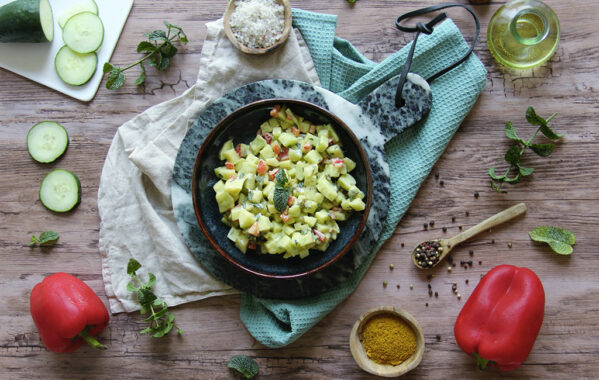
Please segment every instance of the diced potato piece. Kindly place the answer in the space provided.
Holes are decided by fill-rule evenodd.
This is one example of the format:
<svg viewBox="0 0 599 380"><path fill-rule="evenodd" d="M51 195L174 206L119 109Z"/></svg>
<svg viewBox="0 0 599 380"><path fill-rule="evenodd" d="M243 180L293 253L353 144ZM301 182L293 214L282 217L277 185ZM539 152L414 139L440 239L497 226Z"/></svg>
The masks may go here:
<svg viewBox="0 0 599 380"><path fill-rule="evenodd" d="M362 199L365 197L364 193L358 188L354 185L348 190L348 196L353 199L353 198L357 198Z"/></svg>
<svg viewBox="0 0 599 380"><path fill-rule="evenodd" d="M305 215L303 218L304 221L308 226L313 227L314 227L317 221L318 220L314 217L309 216Z"/></svg>
<svg viewBox="0 0 599 380"><path fill-rule="evenodd" d="M338 180L337 179L337 184L341 186L344 189L349 191L356 183L356 181L354 177L348 174L343 174L345 175L340 176Z"/></svg>
<svg viewBox="0 0 599 380"><path fill-rule="evenodd" d="M240 159L239 155L235 149L230 149L223 152L224 159L234 164L238 162L241 158Z"/></svg>
<svg viewBox="0 0 599 380"><path fill-rule="evenodd" d="M235 200L228 192L224 191L221 191L216 193L216 198L219 209L219 212L223 213L227 211L235 206Z"/></svg>
<svg viewBox="0 0 599 380"><path fill-rule="evenodd" d="M226 159L223 153L234 148L233 140L231 139L224 143L219 152L219 158L221 161Z"/></svg>
<svg viewBox="0 0 599 380"><path fill-rule="evenodd" d="M332 157L339 158L343 158L343 153L341 147L337 144L333 144L326 149L326 152Z"/></svg>
<svg viewBox="0 0 599 380"><path fill-rule="evenodd" d="M241 232L238 236L236 241L235 244L238 249L245 254L246 253L249 241L249 237L242 233Z"/></svg>
<svg viewBox="0 0 599 380"><path fill-rule="evenodd" d="M292 165L290 160L284 160L279 162L279 167L288 170L292 168Z"/></svg>
<svg viewBox="0 0 599 380"><path fill-rule="evenodd" d="M289 155L289 159L293 162L296 162L302 159L302 153L300 149L290 149L288 155Z"/></svg>
<svg viewBox="0 0 599 380"><path fill-rule="evenodd" d="M319 210L314 214L319 224L323 224L327 222L330 218L329 213L325 210ZM320 228L317 228L323 232Z"/></svg>
<svg viewBox="0 0 599 380"><path fill-rule="evenodd" d="M244 229L249 228L256 220L254 219L256 219L255 215L248 211L242 208L239 212L239 222L240 228Z"/></svg>
<svg viewBox="0 0 599 380"><path fill-rule="evenodd" d="M253 154L258 154L263 147L267 144L265 139L261 136L259 135L258 134L254 140L250 142L249 146L250 150Z"/></svg>
<svg viewBox="0 0 599 380"><path fill-rule="evenodd" d="M320 135L319 138L318 142L315 147L316 151L320 152L324 152L328 146L329 142L329 141L328 137Z"/></svg>
<svg viewBox="0 0 599 380"><path fill-rule="evenodd" d="M258 225L261 232L263 232L268 231L272 229L272 224L269 219L268 217L261 215L258 219Z"/></svg>
<svg viewBox="0 0 599 380"><path fill-rule="evenodd" d="M285 147L289 147L296 144L298 142L298 138L294 135L293 134L288 132L283 132L278 138L278 139Z"/></svg>
<svg viewBox="0 0 599 380"><path fill-rule="evenodd" d="M270 145L266 145L265 147L260 150L259 154L261 158L265 160L269 158L274 158L275 156L274 152L271 146Z"/></svg>
<svg viewBox="0 0 599 380"><path fill-rule="evenodd" d="M321 162L322 161L322 157L317 151L313 150L309 151L304 157L304 158L308 163L313 164L317 164Z"/></svg>
<svg viewBox="0 0 599 380"><path fill-rule="evenodd" d="M274 138L276 139L280 138L279 137L282 133L282 128L277 126L273 128L273 132L272 133Z"/></svg>
<svg viewBox="0 0 599 380"><path fill-rule="evenodd" d="M357 211L361 211L365 209L365 204L361 199L357 198L356 198L351 201L350 200L350 205L353 209Z"/></svg>
<svg viewBox="0 0 599 380"><path fill-rule="evenodd" d="M354 161L347 157L345 157L344 160L344 164L347 168L347 171L350 172L355 169L356 165L356 164Z"/></svg>
<svg viewBox="0 0 599 380"><path fill-rule="evenodd" d="M300 216L301 214L301 209L300 205L296 204L295 204L289 208L288 215L291 217L296 218Z"/></svg>
<svg viewBox="0 0 599 380"><path fill-rule="evenodd" d="M269 158L265 159L265 163L270 167L278 167L280 163L277 158L273 157L271 158Z"/></svg>
<svg viewBox="0 0 599 380"><path fill-rule="evenodd" d="M226 180L230 178L235 175L236 175L236 173L234 169L227 169L227 168L223 166L224 167L217 167L214 171L216 176L222 179Z"/></svg>
<svg viewBox="0 0 599 380"><path fill-rule="evenodd" d="M248 194L248 198L251 202L258 203L262 201L263 199L263 195L262 191L256 190L249 190Z"/></svg>
<svg viewBox="0 0 599 380"><path fill-rule="evenodd" d="M240 160L235 166L237 172L240 173L248 173L255 174L256 172L257 165L251 163L245 160Z"/></svg>
<svg viewBox="0 0 599 380"><path fill-rule="evenodd" d="M221 180L219 181L217 181L213 186L214 191L217 192L222 191L224 190L225 182Z"/></svg>
<svg viewBox="0 0 599 380"><path fill-rule="evenodd" d="M245 182L245 178L237 178L235 179L230 179L225 182L224 190L228 193L233 197L236 198L242 190L244 182Z"/></svg>
<svg viewBox="0 0 599 380"><path fill-rule="evenodd" d="M317 184L317 188L319 192L323 194L327 199L331 200L335 200L337 196L337 192L334 184L325 178L327 177L321 177Z"/></svg>

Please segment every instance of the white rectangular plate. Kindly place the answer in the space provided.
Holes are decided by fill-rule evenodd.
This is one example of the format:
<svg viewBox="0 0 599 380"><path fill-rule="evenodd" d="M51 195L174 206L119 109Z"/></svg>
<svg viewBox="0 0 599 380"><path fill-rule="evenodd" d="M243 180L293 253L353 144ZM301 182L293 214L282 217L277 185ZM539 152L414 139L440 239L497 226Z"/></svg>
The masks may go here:
<svg viewBox="0 0 599 380"><path fill-rule="evenodd" d="M68 85L59 78L54 67L54 59L57 52L64 44L62 37L62 32L57 20L60 15L79 0L50 0L54 21L54 37L52 43L0 43L0 67L44 85L55 90L82 101L91 101L97 92L103 76L102 67L111 57L131 9L134 0L95 0L98 7L100 17L104 26L104 40L97 52L98 58L98 67L92 78L85 84L81 86ZM13 0L0 0L0 6L7 4Z"/></svg>

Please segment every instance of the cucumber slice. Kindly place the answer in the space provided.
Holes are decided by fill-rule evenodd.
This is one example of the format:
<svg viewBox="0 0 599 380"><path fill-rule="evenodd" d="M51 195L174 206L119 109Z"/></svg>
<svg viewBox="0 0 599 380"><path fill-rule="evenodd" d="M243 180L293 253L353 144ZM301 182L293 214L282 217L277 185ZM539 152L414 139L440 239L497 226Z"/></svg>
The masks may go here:
<svg viewBox="0 0 599 380"><path fill-rule="evenodd" d="M46 175L42 181L40 187L39 196L43 205L50 210L56 212L67 212L71 210L80 203L81 197L81 189L78 177L69 171L62 169L55 169Z"/></svg>
<svg viewBox="0 0 599 380"><path fill-rule="evenodd" d="M102 21L96 14L89 12L83 12L75 15L68 19L63 29L63 39L66 45L74 51L81 54L90 53L96 51L102 43L104 34L104 29Z"/></svg>
<svg viewBox="0 0 599 380"><path fill-rule="evenodd" d="M63 46L56 55L55 60L55 68L58 75L65 83L76 86L84 84L89 81L95 72L97 67L97 56L95 52L84 54L80 54L72 50L67 46Z"/></svg>
<svg viewBox="0 0 599 380"><path fill-rule="evenodd" d="M17 0L0 7L0 42L47 42L52 41L54 35L52 10L50 5L49 0Z"/></svg>
<svg viewBox="0 0 599 380"><path fill-rule="evenodd" d="M34 125L29 131L27 135L27 146L29 153L34 160L41 163L51 163L63 155L67 148L68 144L68 134L63 126L53 121L44 121Z"/></svg>
<svg viewBox="0 0 599 380"><path fill-rule="evenodd" d="M89 12L93 13L97 15L98 13L98 8L96 3L92 0L83 0L76 3L70 8L66 11L61 14L58 19L58 23L61 28L65 28L64 27L69 18L79 13L85 12Z"/></svg>

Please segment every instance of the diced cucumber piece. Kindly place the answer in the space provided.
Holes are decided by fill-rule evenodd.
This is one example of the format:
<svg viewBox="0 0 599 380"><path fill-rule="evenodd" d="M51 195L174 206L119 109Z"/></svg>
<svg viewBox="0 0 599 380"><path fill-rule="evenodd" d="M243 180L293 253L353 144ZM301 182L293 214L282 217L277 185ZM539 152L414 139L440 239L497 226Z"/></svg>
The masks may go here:
<svg viewBox="0 0 599 380"><path fill-rule="evenodd" d="M315 150L311 150L309 153L304 156L304 158L308 163L313 164L317 164L321 162L323 157Z"/></svg>
<svg viewBox="0 0 599 380"><path fill-rule="evenodd" d="M216 193L216 198L219 209L219 212L223 213L235 206L235 200L230 194L225 191L220 191Z"/></svg>
<svg viewBox="0 0 599 380"><path fill-rule="evenodd" d="M45 207L52 211L59 212L67 212L71 210L79 204L81 199L81 189L78 177L70 171L62 169L55 169L46 175L42 181L40 186L39 195L40 200Z"/></svg>
<svg viewBox="0 0 599 380"><path fill-rule="evenodd" d="M224 157L224 152L226 152L230 150L234 150L234 146L232 138L224 143L219 152L219 158L221 161L226 159L225 155Z"/></svg>
<svg viewBox="0 0 599 380"><path fill-rule="evenodd" d="M58 75L65 83L76 86L82 85L88 82L96 71L97 63L97 56L95 52L84 54L80 54L72 50L67 46L63 46L56 55L55 60L55 68Z"/></svg>
<svg viewBox="0 0 599 380"><path fill-rule="evenodd" d="M82 12L75 15L68 19L63 29L63 39L66 45L70 47L74 51L78 53L83 54L94 52L99 48L102 43L104 35L104 28L101 19L95 14L91 12Z"/></svg>
<svg viewBox="0 0 599 380"><path fill-rule="evenodd" d="M257 135L255 139L249 144L250 149L254 154L258 154L262 148L266 145L266 141L262 136L258 135Z"/></svg>
<svg viewBox="0 0 599 380"><path fill-rule="evenodd" d="M97 15L98 13L98 8L96 3L92 0L80 0L74 4L68 9L59 16L58 21L59 27L63 28L68 20L73 16L79 13L86 12L90 12Z"/></svg>
<svg viewBox="0 0 599 380"><path fill-rule="evenodd" d="M29 131L27 135L27 145L28 151L32 158L38 162L43 163L51 163L63 155L68 147L68 134L63 126L53 121L44 121L34 125Z"/></svg>
<svg viewBox="0 0 599 380"><path fill-rule="evenodd" d="M294 135L293 134L288 132L283 132L278 138L278 140L286 147L288 147L294 145L298 142L298 138Z"/></svg>

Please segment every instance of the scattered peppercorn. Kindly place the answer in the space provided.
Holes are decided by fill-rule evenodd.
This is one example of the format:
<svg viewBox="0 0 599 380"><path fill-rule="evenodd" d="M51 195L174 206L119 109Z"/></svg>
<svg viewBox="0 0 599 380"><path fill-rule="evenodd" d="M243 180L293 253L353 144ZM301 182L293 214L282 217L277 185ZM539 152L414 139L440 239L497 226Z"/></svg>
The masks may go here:
<svg viewBox="0 0 599 380"><path fill-rule="evenodd" d="M389 266L390 270L393 270L394 268L394 264L390 264Z"/></svg>
<svg viewBox="0 0 599 380"><path fill-rule="evenodd" d="M401 246L402 247L406 246L405 245L402 241Z"/></svg>
<svg viewBox="0 0 599 380"><path fill-rule="evenodd" d="M495 244L495 239L492 239L491 244Z"/></svg>
<svg viewBox="0 0 599 380"><path fill-rule="evenodd" d="M455 222L456 221L456 217L454 216L452 216L452 222Z"/></svg>
<svg viewBox="0 0 599 380"><path fill-rule="evenodd" d="M439 343L441 340L441 335L437 334L436 337L436 339Z"/></svg>
<svg viewBox="0 0 599 380"><path fill-rule="evenodd" d="M429 224L431 227L434 226L435 222L436 221L432 220L429 222Z"/></svg>
<svg viewBox="0 0 599 380"><path fill-rule="evenodd" d="M387 287L388 283L387 281L383 281L383 287Z"/></svg>
<svg viewBox="0 0 599 380"><path fill-rule="evenodd" d="M466 211L465 214L467 216L469 216L469 211Z"/></svg>
<svg viewBox="0 0 599 380"><path fill-rule="evenodd" d="M469 283L469 279L466 279L465 282L467 285Z"/></svg>
<svg viewBox="0 0 599 380"><path fill-rule="evenodd" d="M451 272L452 268L451 266L448 266L447 270L450 272Z"/></svg>
<svg viewBox="0 0 599 380"><path fill-rule="evenodd" d="M434 292L435 297L438 298L438 292Z"/></svg>
<svg viewBox="0 0 599 380"><path fill-rule="evenodd" d="M430 305L427 303L425 303L425 306L428 307Z"/></svg>
<svg viewBox="0 0 599 380"><path fill-rule="evenodd" d="M428 293L430 298L431 296L432 298L433 293L432 290L429 289Z"/></svg>
<svg viewBox="0 0 599 380"><path fill-rule="evenodd" d="M479 261L478 264L481 265L482 265L482 261Z"/></svg>
<svg viewBox="0 0 599 380"><path fill-rule="evenodd" d="M447 227L443 226L445 227L442 228L443 232L447 232Z"/></svg>
<svg viewBox="0 0 599 380"><path fill-rule="evenodd" d="M435 276L432 274L430 274L426 276L427 280L427 281L431 281L431 279Z"/></svg>
<svg viewBox="0 0 599 380"><path fill-rule="evenodd" d="M479 194L478 191L475 191L474 193L474 197L477 198L479 198Z"/></svg>
<svg viewBox="0 0 599 380"><path fill-rule="evenodd" d="M510 242L508 242L507 246L508 244L508 248L512 248L512 243Z"/></svg>
<svg viewBox="0 0 599 380"><path fill-rule="evenodd" d="M410 284L410 290L413 290L414 287L413 284Z"/></svg>
<svg viewBox="0 0 599 380"><path fill-rule="evenodd" d="M442 179L439 183L442 188L444 186L444 182Z"/></svg>
<svg viewBox="0 0 599 380"><path fill-rule="evenodd" d="M424 223L423 226L426 231L428 228L428 224L426 223Z"/></svg>
<svg viewBox="0 0 599 380"><path fill-rule="evenodd" d="M459 227L459 230L462 230L463 228L463 227L461 224Z"/></svg>
<svg viewBox="0 0 599 380"><path fill-rule="evenodd" d="M439 174L437 171L434 175L437 180L439 178Z"/></svg>
<svg viewBox="0 0 599 380"><path fill-rule="evenodd" d="M469 255L472 256L474 255L474 251L473 250L469 250Z"/></svg>
<svg viewBox="0 0 599 380"><path fill-rule="evenodd" d="M396 285L397 289L400 289L400 284L398 284Z"/></svg>
<svg viewBox="0 0 599 380"><path fill-rule="evenodd" d="M459 301L461 298L461 296L458 292L457 297Z"/></svg>
<svg viewBox="0 0 599 380"><path fill-rule="evenodd" d="M471 268L473 264L473 261L472 260L468 260L467 263Z"/></svg>

